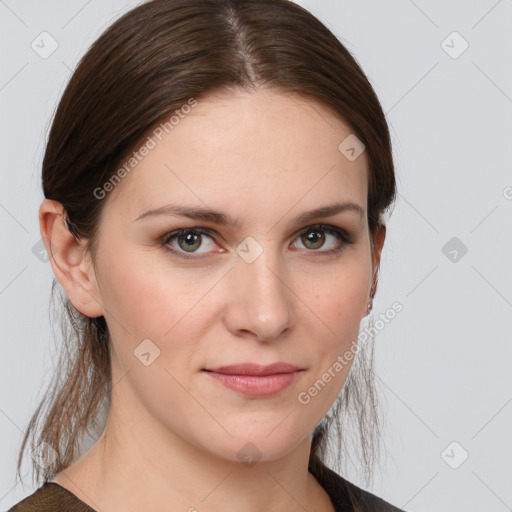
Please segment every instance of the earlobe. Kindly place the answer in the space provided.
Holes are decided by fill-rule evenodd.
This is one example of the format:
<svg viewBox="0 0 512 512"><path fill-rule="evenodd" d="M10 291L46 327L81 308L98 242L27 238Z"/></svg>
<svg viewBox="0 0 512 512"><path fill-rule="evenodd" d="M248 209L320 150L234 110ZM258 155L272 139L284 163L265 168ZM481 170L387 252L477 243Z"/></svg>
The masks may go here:
<svg viewBox="0 0 512 512"><path fill-rule="evenodd" d="M77 240L69 230L65 222L66 214L61 203L54 200L44 199L39 208L39 221L41 234L54 273L75 308L83 314L89 317L103 316L103 310L93 268L90 262L90 256L85 250L85 241Z"/></svg>

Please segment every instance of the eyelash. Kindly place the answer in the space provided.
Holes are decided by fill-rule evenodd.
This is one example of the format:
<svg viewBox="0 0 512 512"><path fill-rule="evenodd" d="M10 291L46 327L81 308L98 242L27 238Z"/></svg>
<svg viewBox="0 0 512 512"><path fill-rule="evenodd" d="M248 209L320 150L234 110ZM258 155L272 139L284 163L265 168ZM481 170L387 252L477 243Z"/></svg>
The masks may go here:
<svg viewBox="0 0 512 512"><path fill-rule="evenodd" d="M318 250L310 250L307 252L329 255L340 253L346 245L354 244L352 236L342 229L330 225L318 224L309 227L300 232L296 238L298 238L308 233L315 231L321 231L332 235L336 237L340 244L337 248L324 251ZM162 237L160 243L164 250L176 255L180 258L188 260L198 260L204 256L188 256L186 252L174 249L169 247L169 243L175 238L189 234L197 234L206 235L215 240L215 236L211 230L200 228L183 228L166 234Z"/></svg>

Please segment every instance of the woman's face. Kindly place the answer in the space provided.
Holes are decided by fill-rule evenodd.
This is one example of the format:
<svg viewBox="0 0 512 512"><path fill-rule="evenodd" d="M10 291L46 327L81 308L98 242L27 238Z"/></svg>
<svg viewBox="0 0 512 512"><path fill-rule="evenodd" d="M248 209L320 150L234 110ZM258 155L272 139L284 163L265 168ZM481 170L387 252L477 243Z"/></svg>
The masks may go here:
<svg viewBox="0 0 512 512"><path fill-rule="evenodd" d="M343 356L357 338L361 319L366 313L373 273L367 217L367 157L338 149L351 130L321 105L294 96L262 91L202 100L160 140L153 134L156 145L106 196L99 233L95 273L98 301L108 324L113 352L113 400L117 398L122 416L138 422L150 437L157 432L177 436L198 448L225 459L236 461L249 452L266 461L283 456L308 437L330 408L345 382L352 361ZM204 369L250 362L265 365L283 361L301 368L287 387L271 395L249 394L226 387ZM297 218L314 210L340 203L355 205L327 217ZM199 213L207 209L222 213L233 225ZM196 210L195 218L177 213L178 209ZM191 230L179 237L170 235L180 229Z"/></svg>

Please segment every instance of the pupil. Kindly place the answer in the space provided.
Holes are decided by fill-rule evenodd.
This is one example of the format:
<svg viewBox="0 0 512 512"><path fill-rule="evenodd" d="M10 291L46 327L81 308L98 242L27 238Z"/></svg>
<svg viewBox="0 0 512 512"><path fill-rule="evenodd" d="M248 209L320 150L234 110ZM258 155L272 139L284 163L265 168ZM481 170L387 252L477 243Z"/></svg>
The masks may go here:
<svg viewBox="0 0 512 512"><path fill-rule="evenodd" d="M317 244L317 247L319 242L321 242L323 237L321 233L317 232L310 232L307 236L308 242L314 244L312 245ZM320 243L320 247L322 244Z"/></svg>
<svg viewBox="0 0 512 512"><path fill-rule="evenodd" d="M199 235L197 235L189 233L180 238L184 239L186 245L186 249L195 249L194 244L197 244L197 241L199 237Z"/></svg>

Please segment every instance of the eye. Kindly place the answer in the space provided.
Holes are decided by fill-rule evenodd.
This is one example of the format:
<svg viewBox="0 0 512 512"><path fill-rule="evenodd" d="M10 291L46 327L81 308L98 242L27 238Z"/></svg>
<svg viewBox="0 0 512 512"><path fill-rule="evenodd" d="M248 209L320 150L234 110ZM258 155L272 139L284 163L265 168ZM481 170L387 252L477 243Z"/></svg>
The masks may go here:
<svg viewBox="0 0 512 512"><path fill-rule="evenodd" d="M172 252L181 252L194 254L198 252L197 249L202 246L205 239L209 239L212 243L206 245L206 252L208 252L208 245L210 245L210 251L215 245L211 236L207 230L195 228L184 228L170 233L164 237L163 245L168 246L168 250ZM184 255L185 258L189 256Z"/></svg>
<svg viewBox="0 0 512 512"><path fill-rule="evenodd" d="M345 245L354 243L352 237L344 230L333 226L325 225L317 225L308 228L300 233L299 239L306 248L313 250L310 252L317 252L331 254L339 252L343 249ZM331 242L331 247L326 250L319 251L318 249L324 247L329 236L334 238L334 246Z"/></svg>

